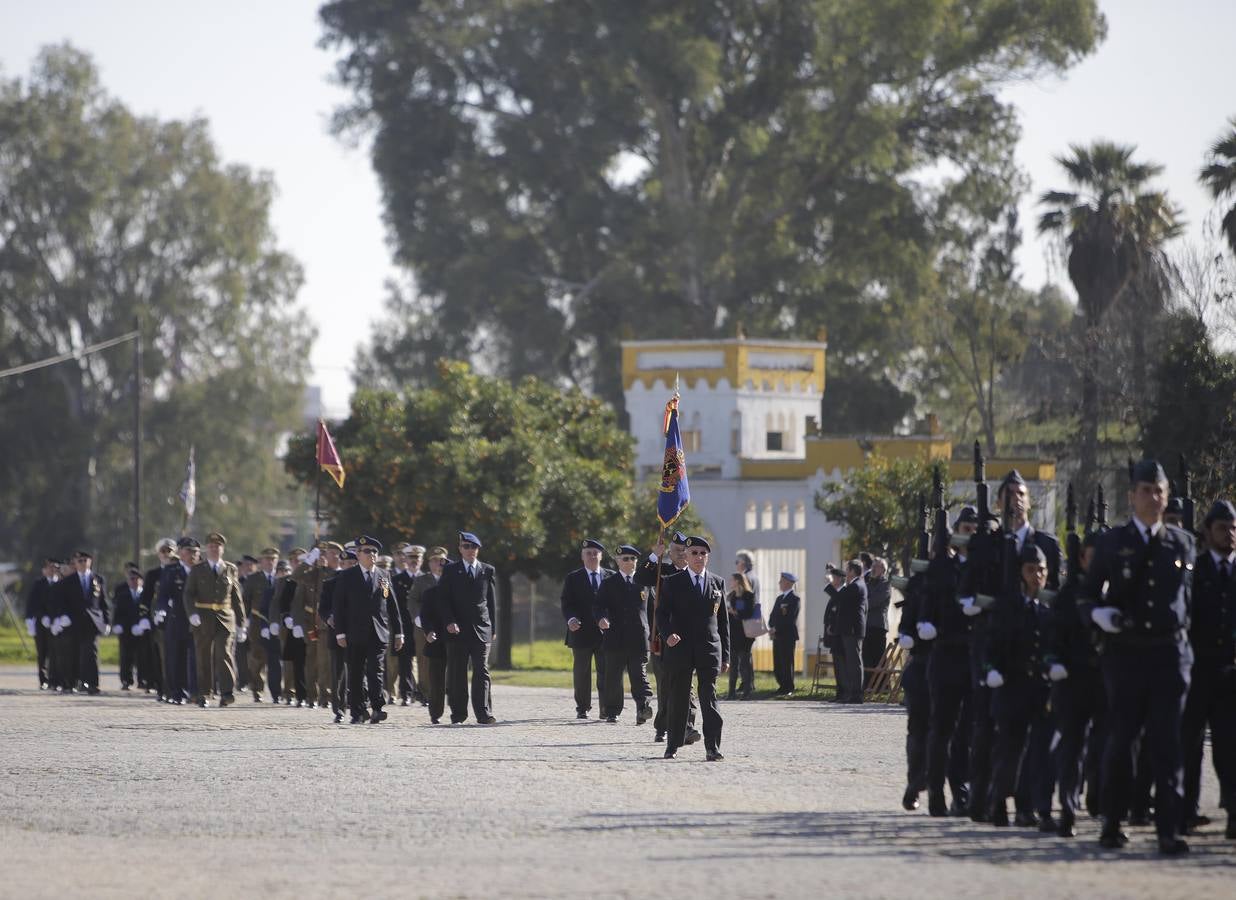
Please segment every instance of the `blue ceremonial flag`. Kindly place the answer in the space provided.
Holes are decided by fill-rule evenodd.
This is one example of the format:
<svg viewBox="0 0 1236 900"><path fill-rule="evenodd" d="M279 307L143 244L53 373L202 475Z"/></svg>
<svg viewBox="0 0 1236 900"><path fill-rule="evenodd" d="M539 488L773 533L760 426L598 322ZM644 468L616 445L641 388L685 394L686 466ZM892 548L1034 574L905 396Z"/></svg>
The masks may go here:
<svg viewBox="0 0 1236 900"><path fill-rule="evenodd" d="M671 526L690 502L690 495L684 450L679 428L678 415L679 396L676 390L673 397L667 402L663 427L666 440L662 476L657 503L657 515L663 529Z"/></svg>
<svg viewBox="0 0 1236 900"><path fill-rule="evenodd" d="M196 508L195 448L191 446L188 463L186 468L185 479L179 492L178 496L183 503L186 521L193 516Z"/></svg>

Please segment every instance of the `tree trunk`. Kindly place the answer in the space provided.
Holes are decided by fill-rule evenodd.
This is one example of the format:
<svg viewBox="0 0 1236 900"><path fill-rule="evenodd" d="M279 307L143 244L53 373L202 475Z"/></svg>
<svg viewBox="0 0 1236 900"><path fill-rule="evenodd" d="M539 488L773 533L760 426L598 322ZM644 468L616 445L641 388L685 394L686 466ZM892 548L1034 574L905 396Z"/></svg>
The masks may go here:
<svg viewBox="0 0 1236 900"><path fill-rule="evenodd" d="M498 568L497 624L497 638L493 663L493 669L508 670L512 668L512 647L513 633L512 629L513 593L512 574L505 568Z"/></svg>

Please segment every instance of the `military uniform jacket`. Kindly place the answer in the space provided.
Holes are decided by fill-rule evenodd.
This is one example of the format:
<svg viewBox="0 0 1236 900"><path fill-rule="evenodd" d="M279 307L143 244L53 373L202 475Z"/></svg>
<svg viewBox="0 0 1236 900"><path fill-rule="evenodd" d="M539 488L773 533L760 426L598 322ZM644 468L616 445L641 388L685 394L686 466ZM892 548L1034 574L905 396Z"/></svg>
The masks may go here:
<svg viewBox="0 0 1236 900"><path fill-rule="evenodd" d="M957 557L937 554L929 563L924 582L924 595L919 614L919 620L935 625L938 637L933 641L938 645L968 646L971 642L973 624L972 619L964 614L958 601L958 586L969 565L968 561Z"/></svg>
<svg viewBox="0 0 1236 900"><path fill-rule="evenodd" d="M463 561L458 559L444 568L440 584L440 607L443 621L446 625L455 624L460 628L460 634L456 636L448 635L448 639L462 638L466 640L482 643L491 643L493 634L493 624L496 618L496 571L493 566L477 560L477 575L470 576Z"/></svg>
<svg viewBox="0 0 1236 900"><path fill-rule="evenodd" d="M422 631L428 632L430 630L425 619L426 609L425 592L438 585L439 581L431 572L418 573L412 580L408 592L407 602L408 612L413 618L420 617ZM434 620L440 623L440 612L434 609L439 618ZM440 637L444 636L441 632Z"/></svg>
<svg viewBox="0 0 1236 900"><path fill-rule="evenodd" d="M801 606L801 599L794 591L790 590L776 598L768 617L768 627L776 632L773 638L776 641L792 640L797 641L799 637L798 624L798 619Z"/></svg>
<svg viewBox="0 0 1236 900"><path fill-rule="evenodd" d="M834 602L838 603L838 612L837 627L839 635L853 637L865 635L867 615L867 597L866 586L860 576L840 588Z"/></svg>
<svg viewBox="0 0 1236 900"><path fill-rule="evenodd" d="M1078 599L1079 583L1069 582L1061 589L1052 604L1052 630L1049 643L1049 653L1068 670L1070 679L1078 678L1087 673L1098 675L1099 657L1095 640L1095 627L1089 617L1089 606L1084 610L1079 608Z"/></svg>
<svg viewBox="0 0 1236 900"><path fill-rule="evenodd" d="M1052 612L1044 603L1030 600L1022 595L1004 595L999 597L992 611L992 621L986 646L985 670L996 670L1005 678L1005 688L1033 685L1047 686L1047 671L1051 664L1058 661L1050 651L1051 636L1053 627Z"/></svg>
<svg viewBox="0 0 1236 900"><path fill-rule="evenodd" d="M338 578L345 570L327 570L327 576L323 582L319 597L318 614L320 618L333 628L332 620L334 611L333 598L334 588Z"/></svg>
<svg viewBox="0 0 1236 900"><path fill-rule="evenodd" d="M48 600L54 584L44 576L40 576L33 584L27 596L24 618L39 621L44 617L50 616Z"/></svg>
<svg viewBox="0 0 1236 900"><path fill-rule="evenodd" d="M124 635L129 635L132 627L136 625L141 617L139 610L141 591L138 592L138 598L134 598L127 582L115 586L112 598L111 624L122 626Z"/></svg>
<svg viewBox="0 0 1236 900"><path fill-rule="evenodd" d="M205 623L212 616L228 631L233 631L244 624L246 616L237 567L232 563L225 560L219 561L217 573L208 561L203 560L191 569L184 585L183 605L187 616L199 615Z"/></svg>
<svg viewBox="0 0 1236 900"><path fill-rule="evenodd" d="M415 625L414 620L419 613L414 611L410 601L412 588L419 573L412 573L405 570L400 570L391 577L392 585L396 599L396 605L400 613L404 634L412 634Z"/></svg>
<svg viewBox="0 0 1236 900"><path fill-rule="evenodd" d="M254 626L259 629L270 624L271 612L270 608L274 592L275 579L259 569L251 574L244 580L242 594L245 607L254 620Z"/></svg>
<svg viewBox="0 0 1236 900"><path fill-rule="evenodd" d="M104 581L101 575L91 572L86 590L84 592L80 574L74 572L57 583L61 606L64 612L71 620L71 627L80 636L107 633L110 612L104 590Z"/></svg>
<svg viewBox="0 0 1236 900"><path fill-rule="evenodd" d="M909 650L911 657L923 659L930 651L934 641L921 641L917 635L917 625L922 620L921 615L926 596L926 574L920 572L912 574L907 583L901 608L901 615L898 625L898 634L908 636L914 641Z"/></svg>
<svg viewBox="0 0 1236 900"><path fill-rule="evenodd" d="M335 573L322 566L311 566L301 563L289 578L293 587L286 589L292 592L287 598L288 608L286 615L290 615L293 621L293 625L302 627L308 637L309 633L316 630L322 585Z"/></svg>
<svg viewBox="0 0 1236 900"><path fill-rule="evenodd" d="M1091 601L1097 606L1113 606L1123 611L1125 622L1121 633L1107 636L1111 644L1170 643L1183 636L1188 624L1195 551L1193 538L1181 529L1164 523L1150 543L1143 540L1137 525L1131 521L1124 526L1111 530L1100 536L1080 594L1083 601Z"/></svg>
<svg viewBox="0 0 1236 900"><path fill-rule="evenodd" d="M889 617L889 608L891 600L891 585L887 577L876 578L871 576L866 582L866 586L868 601L868 610L866 620L866 631L875 632L886 635L888 631Z"/></svg>
<svg viewBox="0 0 1236 900"><path fill-rule="evenodd" d="M609 620L610 628L601 634L601 644L604 651L636 655L649 653L649 624L647 612L649 589L634 582L628 584L625 576L616 572L603 580L594 602L592 614L595 619L605 618Z"/></svg>
<svg viewBox="0 0 1236 900"><path fill-rule="evenodd" d="M164 627L169 635L186 638L190 635L190 627L186 610L183 602L184 590L187 583L189 574L182 563L178 561L164 567L160 579L158 606L168 615Z"/></svg>
<svg viewBox="0 0 1236 900"><path fill-rule="evenodd" d="M600 584L615 572L602 567L598 571L598 591L593 590L590 573L582 567L569 573L564 580L561 596L561 607L564 623L575 617L582 624L578 631L567 630L564 643L573 648L594 649L601 646L601 634L594 617L594 608Z"/></svg>
<svg viewBox="0 0 1236 900"><path fill-rule="evenodd" d="M371 643L390 644L393 638L403 638L402 624L396 604L389 574L376 566L371 571L371 580L367 584L363 568L358 565L339 574L335 581L332 597L336 633L347 635L349 642L359 645Z"/></svg>
<svg viewBox="0 0 1236 900"><path fill-rule="evenodd" d="M1001 527L992 532L975 536L970 548L969 564L962 568L957 597L971 597L981 593L995 597L1004 592L1003 577L1003 555L1006 544L1006 534ZM1047 561L1047 589L1058 590L1062 555L1058 540L1051 534L1038 531L1031 526L1027 530L1022 546L1031 541L1043 551Z"/></svg>
<svg viewBox="0 0 1236 900"><path fill-rule="evenodd" d="M685 569L662 581L662 594L657 609L656 622L661 641L663 665L676 669L687 669L694 665L700 673L715 677L729 660L730 644L727 613L724 601L724 583L720 577L706 571L702 594L697 590L691 569ZM665 642L670 634L678 634L682 641L672 648Z"/></svg>
<svg viewBox="0 0 1236 900"><path fill-rule="evenodd" d="M1236 662L1236 580L1230 563L1228 574L1224 576L1210 551L1204 551L1197 559L1193 573L1190 639L1195 655L1195 666L1231 667Z"/></svg>
<svg viewBox="0 0 1236 900"><path fill-rule="evenodd" d="M167 566L159 566L151 569L145 575L142 591L139 600L139 618L150 618L153 627L153 614L157 607L159 590L164 570L171 567ZM158 627L162 628L164 624L160 623Z"/></svg>
<svg viewBox="0 0 1236 900"><path fill-rule="evenodd" d="M438 639L425 643L425 656L432 658L443 658L447 655L446 642L447 634L442 616L441 603L441 593L438 583L429 572L416 578L416 585L421 586L416 597L419 603L418 610L422 625L422 629L426 634L435 633ZM431 583L425 584L421 581L427 577Z"/></svg>

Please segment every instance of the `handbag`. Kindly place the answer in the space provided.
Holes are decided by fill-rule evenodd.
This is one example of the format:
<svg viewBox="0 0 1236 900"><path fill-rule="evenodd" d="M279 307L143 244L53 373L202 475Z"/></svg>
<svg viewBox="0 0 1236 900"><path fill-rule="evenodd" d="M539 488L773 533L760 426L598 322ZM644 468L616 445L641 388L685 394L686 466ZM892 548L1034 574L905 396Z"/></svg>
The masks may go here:
<svg viewBox="0 0 1236 900"><path fill-rule="evenodd" d="M761 606L758 602L755 604L754 617L742 620L744 635L747 639L754 639L768 633L768 629L764 621Z"/></svg>

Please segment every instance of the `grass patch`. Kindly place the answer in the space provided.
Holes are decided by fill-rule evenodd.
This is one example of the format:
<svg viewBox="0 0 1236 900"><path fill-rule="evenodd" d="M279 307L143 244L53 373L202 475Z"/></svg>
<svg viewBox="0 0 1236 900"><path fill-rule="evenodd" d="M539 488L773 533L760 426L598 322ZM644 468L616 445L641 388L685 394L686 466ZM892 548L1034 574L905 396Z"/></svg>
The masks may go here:
<svg viewBox="0 0 1236 900"><path fill-rule="evenodd" d="M25 664L34 665L36 661L34 639L26 635L23 621L20 631L8 623L6 615L4 624L0 626L0 664ZM99 661L101 665L119 665L119 646L117 637L109 635L102 638L99 643Z"/></svg>

